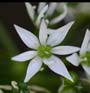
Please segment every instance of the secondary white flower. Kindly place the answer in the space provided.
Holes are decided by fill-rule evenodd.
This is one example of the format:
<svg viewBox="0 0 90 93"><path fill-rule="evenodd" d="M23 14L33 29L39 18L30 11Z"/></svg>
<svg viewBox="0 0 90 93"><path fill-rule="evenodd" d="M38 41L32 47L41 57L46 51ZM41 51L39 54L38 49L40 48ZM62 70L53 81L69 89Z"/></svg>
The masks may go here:
<svg viewBox="0 0 90 93"><path fill-rule="evenodd" d="M32 59L28 66L27 73L26 71L26 76L24 82L28 82L40 69L42 65L42 63L46 64L52 71L58 74L63 76L72 81L73 81L67 69L61 59L60 59L54 55L52 54L61 55L65 55L73 53L79 51L79 48L78 47L70 46L55 46L61 43L64 39L69 30L74 22L71 22L60 28L58 29L60 30L55 30L57 31L48 36L47 26L43 18L40 25L39 40L38 39L34 34L16 25L14 25L15 28L20 37L27 47L32 48L30 49L34 49L31 51L31 50L18 55L14 57L12 57L12 60L22 62Z"/></svg>
<svg viewBox="0 0 90 93"><path fill-rule="evenodd" d="M83 42L81 47L79 55L76 53L75 53L70 56L66 58L70 63L76 66L79 66L77 65L81 64L83 68L88 75L90 75L90 31L87 29Z"/></svg>
<svg viewBox="0 0 90 93"><path fill-rule="evenodd" d="M30 3L26 2L25 5L28 13L31 19L37 27L38 25L39 27L42 17L46 18L46 22L52 25L53 24L55 24L59 22L65 18L67 14L67 7L66 3L58 3L52 2L54 3L49 3L48 6L46 2L43 2L39 3L37 10L38 11L35 11L36 7L37 6L32 6ZM52 18L50 18L54 16L52 15L55 15L58 14L56 17ZM63 10L63 11L61 14L60 11Z"/></svg>

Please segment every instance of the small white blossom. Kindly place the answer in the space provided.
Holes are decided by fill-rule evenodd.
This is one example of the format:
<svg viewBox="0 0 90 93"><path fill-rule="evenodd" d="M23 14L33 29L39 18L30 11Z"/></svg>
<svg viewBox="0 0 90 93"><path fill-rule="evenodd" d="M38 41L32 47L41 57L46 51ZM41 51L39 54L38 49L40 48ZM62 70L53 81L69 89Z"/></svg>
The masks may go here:
<svg viewBox="0 0 90 93"><path fill-rule="evenodd" d="M37 11L35 11L36 8L29 3L27 1L25 4L27 11L29 15L29 16L36 26L39 26L42 18L43 16L46 20L47 22L47 19L50 25L55 24L61 21L66 17L67 13L67 7L66 3L58 3L52 2L54 3L49 3L48 6L46 2L43 2L39 3L38 8L37 6ZM55 11L60 12L62 10L64 11L61 13L59 13L59 15L55 17L50 20L49 21L49 17L53 16L55 12ZM58 7L61 6L63 7Z"/></svg>
<svg viewBox="0 0 90 93"><path fill-rule="evenodd" d="M63 10L64 11L50 21L51 26L52 24L56 24L63 20L67 15L68 11L67 4L65 3L58 3L57 6L57 11L59 12ZM49 10L49 12L50 12L50 11Z"/></svg>
<svg viewBox="0 0 90 93"><path fill-rule="evenodd" d="M79 48L78 47L70 46L56 46L59 44L63 41L69 30L73 24L74 23L73 21L60 28L59 29L54 31L54 33L52 33L52 34L48 36L48 31L47 26L43 18L40 25L39 39L32 33L29 31L16 25L14 25L15 28L20 37L27 47L31 48L32 49L34 50L27 51L18 55L14 57L12 57L12 60L22 62L32 59L29 64L27 69L26 76L24 82L28 82L40 69L42 65L42 63L46 64L52 71L58 74L63 76L72 81L73 81L66 67L62 61L62 60L55 56L56 55L67 55L75 52L79 51ZM54 55L52 54L56 54Z"/></svg>
<svg viewBox="0 0 90 93"><path fill-rule="evenodd" d="M90 31L87 29L83 42L80 50L79 55L76 53L73 54L65 58L69 61L69 62L75 66L79 66L79 64L81 64L83 68L88 75L90 75Z"/></svg>
<svg viewBox="0 0 90 93"><path fill-rule="evenodd" d="M12 81L11 84L13 88L18 89L19 89L18 84L16 81Z"/></svg>

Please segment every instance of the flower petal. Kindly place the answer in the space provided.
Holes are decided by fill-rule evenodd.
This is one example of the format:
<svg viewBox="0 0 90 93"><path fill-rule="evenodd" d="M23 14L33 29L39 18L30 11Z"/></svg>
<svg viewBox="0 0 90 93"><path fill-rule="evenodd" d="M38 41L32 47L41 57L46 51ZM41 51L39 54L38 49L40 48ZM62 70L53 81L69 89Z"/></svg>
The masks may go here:
<svg viewBox="0 0 90 93"><path fill-rule="evenodd" d="M81 48L80 53L80 55L83 55L86 51L88 47L88 44L90 40L90 32L87 28L85 35Z"/></svg>
<svg viewBox="0 0 90 93"><path fill-rule="evenodd" d="M39 25L42 18L43 16L44 18L44 12L45 14L48 8L48 5L47 5L44 7L43 8L39 14L36 21L36 25L38 26Z"/></svg>
<svg viewBox="0 0 90 93"><path fill-rule="evenodd" d="M90 52L90 40L87 47L87 51Z"/></svg>
<svg viewBox="0 0 90 93"><path fill-rule="evenodd" d="M67 57L66 56L66 60L71 63L71 64L75 66L79 66L80 62L80 58L77 53L75 53L71 55Z"/></svg>
<svg viewBox="0 0 90 93"><path fill-rule="evenodd" d="M51 52L55 54L62 55L66 55L76 52L80 50L80 48L72 46L59 46L52 48L52 51Z"/></svg>
<svg viewBox="0 0 90 93"><path fill-rule="evenodd" d="M66 17L67 13L67 6L64 2L63 5L63 13L56 17L51 20L50 22L51 26L53 24L55 24L61 21Z"/></svg>
<svg viewBox="0 0 90 93"><path fill-rule="evenodd" d="M28 82L40 69L42 65L42 62L40 58L38 57L35 58L29 63L28 67L24 81L24 82Z"/></svg>
<svg viewBox="0 0 90 93"><path fill-rule="evenodd" d="M22 53L11 58L12 60L22 62L26 61L31 59L37 55L37 51L28 51L23 53Z"/></svg>
<svg viewBox="0 0 90 93"><path fill-rule="evenodd" d="M47 36L48 36L47 31L47 27L44 19L42 19L40 27L39 38L41 44L46 44Z"/></svg>
<svg viewBox="0 0 90 93"><path fill-rule="evenodd" d="M26 2L25 5L28 13L31 19L34 20L35 11L33 7L30 3Z"/></svg>
<svg viewBox="0 0 90 93"><path fill-rule="evenodd" d="M73 80L68 71L66 67L63 63L59 58L55 56L51 56L49 59L45 59L43 60L46 65L48 65L49 68L54 72L65 77L66 78L72 81L73 81Z"/></svg>
<svg viewBox="0 0 90 93"><path fill-rule="evenodd" d="M56 30L48 28L47 31L48 34L50 35L56 32Z"/></svg>
<svg viewBox="0 0 90 93"><path fill-rule="evenodd" d="M14 26L17 32L22 40L28 47L33 49L37 49L39 45L39 42L37 38L34 34L27 30L19 26L15 25Z"/></svg>
<svg viewBox="0 0 90 93"><path fill-rule="evenodd" d="M46 14L47 16L51 16L53 14L56 9L58 3L52 2L54 3L50 3L49 6L48 10Z"/></svg>
<svg viewBox="0 0 90 93"><path fill-rule="evenodd" d="M86 73L90 76L90 66L82 65L82 66Z"/></svg>
<svg viewBox="0 0 90 93"><path fill-rule="evenodd" d="M48 37L47 44L48 44L52 46L53 46L57 45L63 41L67 34L72 25L73 25L74 21L73 21L69 23L64 26L59 28L60 29L56 29L55 32L54 30L52 34L50 34L49 39Z"/></svg>
<svg viewBox="0 0 90 93"><path fill-rule="evenodd" d="M40 4L39 2L38 8L37 12L38 10L38 15L40 13L44 6L45 6L46 2L41 2Z"/></svg>

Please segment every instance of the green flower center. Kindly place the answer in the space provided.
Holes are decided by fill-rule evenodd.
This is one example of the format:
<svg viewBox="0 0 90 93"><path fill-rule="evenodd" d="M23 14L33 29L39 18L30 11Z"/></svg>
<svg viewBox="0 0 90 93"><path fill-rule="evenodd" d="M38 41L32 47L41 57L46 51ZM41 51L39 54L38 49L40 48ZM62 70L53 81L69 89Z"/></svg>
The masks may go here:
<svg viewBox="0 0 90 93"><path fill-rule="evenodd" d="M52 47L48 45L40 45L38 49L38 56L42 58L48 58L52 55L51 51Z"/></svg>
<svg viewBox="0 0 90 93"><path fill-rule="evenodd" d="M84 56L82 58L82 64L89 66L90 66L90 52L86 52Z"/></svg>

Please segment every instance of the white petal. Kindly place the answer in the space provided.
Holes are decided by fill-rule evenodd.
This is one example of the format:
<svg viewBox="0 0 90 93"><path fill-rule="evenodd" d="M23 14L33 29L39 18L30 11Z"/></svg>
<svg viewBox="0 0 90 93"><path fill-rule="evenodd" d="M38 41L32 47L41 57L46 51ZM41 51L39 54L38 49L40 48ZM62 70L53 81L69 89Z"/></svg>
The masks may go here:
<svg viewBox="0 0 90 93"><path fill-rule="evenodd" d="M67 57L66 56L66 60L71 63L71 64L75 66L79 66L80 62L80 58L77 53L75 53L71 55Z"/></svg>
<svg viewBox="0 0 90 93"><path fill-rule="evenodd" d="M22 40L28 47L33 49L37 49L39 45L39 42L37 38L34 34L27 30L19 26L15 25L14 26L17 32Z"/></svg>
<svg viewBox="0 0 90 93"><path fill-rule="evenodd" d="M63 6L63 8L64 10L62 14L61 14L57 17L52 19L50 22L51 26L53 24L55 24L61 21L66 17L67 13L67 7L65 3Z"/></svg>
<svg viewBox="0 0 90 93"><path fill-rule="evenodd" d="M48 10L46 14L47 16L51 16L53 14L56 9L58 3L57 3L53 2L55 3L50 3Z"/></svg>
<svg viewBox="0 0 90 93"><path fill-rule="evenodd" d="M80 50L80 48L72 46L58 46L53 48L52 49L52 53L60 55L66 55L76 52Z"/></svg>
<svg viewBox="0 0 90 93"><path fill-rule="evenodd" d="M40 58L38 57L35 58L29 63L28 68L26 74L26 78L25 76L24 82L28 82L40 69L42 65L42 62Z"/></svg>
<svg viewBox="0 0 90 93"><path fill-rule="evenodd" d="M37 55L37 51L28 51L23 53L22 53L11 58L12 60L22 62L26 61L31 59Z"/></svg>
<svg viewBox="0 0 90 93"><path fill-rule="evenodd" d="M87 47L87 51L89 51L90 53L90 40Z"/></svg>
<svg viewBox="0 0 90 93"><path fill-rule="evenodd" d="M58 30L48 28L47 31L48 34L50 35L54 33L56 33L54 32Z"/></svg>
<svg viewBox="0 0 90 93"><path fill-rule="evenodd" d="M41 44L46 44L47 36L48 36L47 31L47 27L44 19L42 19L40 27L39 38Z"/></svg>
<svg viewBox="0 0 90 93"><path fill-rule="evenodd" d="M46 5L41 11L38 16L38 17L36 21L36 25L38 26L39 25L42 18L43 16L44 18L44 12L45 14L48 8L48 5Z"/></svg>
<svg viewBox="0 0 90 93"><path fill-rule="evenodd" d="M34 20L35 11L33 7L30 3L26 2L25 5L28 13L31 19Z"/></svg>
<svg viewBox="0 0 90 93"><path fill-rule="evenodd" d="M90 32L87 28L85 35L81 48L80 53L80 55L83 55L86 51L88 47L88 44L90 40Z"/></svg>
<svg viewBox="0 0 90 93"><path fill-rule="evenodd" d="M54 72L65 77L66 78L72 81L73 81L72 78L69 73L66 67L63 63L59 58L55 56L51 56L51 58L47 59L45 59L43 60L46 65L48 65L49 68Z"/></svg>
<svg viewBox="0 0 90 93"><path fill-rule="evenodd" d="M46 3L45 2L41 2L40 4L39 2L38 8L37 12L38 10L38 14L39 14L45 5Z"/></svg>
<svg viewBox="0 0 90 93"><path fill-rule="evenodd" d="M86 73L90 76L90 66L82 65L82 66Z"/></svg>
<svg viewBox="0 0 90 93"><path fill-rule="evenodd" d="M67 34L72 25L73 25L74 21L70 22L64 26L59 28L60 29L58 29L54 31L53 32L49 37L47 41L47 45L48 44L52 46L54 46L59 44L63 41Z"/></svg>

